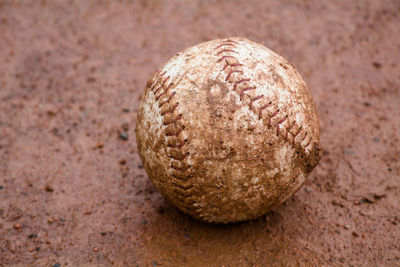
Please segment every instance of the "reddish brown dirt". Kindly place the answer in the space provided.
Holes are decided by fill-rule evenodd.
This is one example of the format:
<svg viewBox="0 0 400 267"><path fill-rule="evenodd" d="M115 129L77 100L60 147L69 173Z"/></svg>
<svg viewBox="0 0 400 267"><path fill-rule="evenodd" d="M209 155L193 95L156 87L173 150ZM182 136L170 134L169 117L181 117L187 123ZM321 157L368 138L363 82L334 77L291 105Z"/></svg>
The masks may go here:
<svg viewBox="0 0 400 267"><path fill-rule="evenodd" d="M400 5L399 1L223 1L23 1L17 2L0 1L0 266L53 266L56 262L63 266L156 266L218 266L313 265L374 265L400 266ZM323 151L322 160L303 187L283 205L257 220L237 224L217 225L201 223L183 214L166 202L150 183L138 158L134 132L138 98L153 71L180 49L204 41L225 36L243 36L266 45L292 62L303 76L313 93L319 110Z"/></svg>

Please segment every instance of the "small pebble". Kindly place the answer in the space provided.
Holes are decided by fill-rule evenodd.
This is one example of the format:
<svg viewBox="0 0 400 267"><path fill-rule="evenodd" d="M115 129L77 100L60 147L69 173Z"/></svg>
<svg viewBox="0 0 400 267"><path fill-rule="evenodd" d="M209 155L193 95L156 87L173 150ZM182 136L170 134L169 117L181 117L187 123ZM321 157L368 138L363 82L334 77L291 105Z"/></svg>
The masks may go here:
<svg viewBox="0 0 400 267"><path fill-rule="evenodd" d="M96 78L92 77L88 77L87 79L87 83L92 83L96 81Z"/></svg>
<svg viewBox="0 0 400 267"><path fill-rule="evenodd" d="M378 62L372 62L372 64L376 69L380 69L382 66L382 64Z"/></svg>
<svg viewBox="0 0 400 267"><path fill-rule="evenodd" d="M99 250L100 249L96 247L94 248L93 249L94 252L98 252Z"/></svg>
<svg viewBox="0 0 400 267"><path fill-rule="evenodd" d="M51 224L55 221L54 220L53 218L49 218L47 222L50 224Z"/></svg>
<svg viewBox="0 0 400 267"><path fill-rule="evenodd" d="M62 266L58 263L56 263L52 266L55 267L60 267Z"/></svg>
<svg viewBox="0 0 400 267"><path fill-rule="evenodd" d="M128 134L126 132L122 132L119 136L119 138L125 141L128 140Z"/></svg>
<svg viewBox="0 0 400 267"><path fill-rule="evenodd" d="M331 204L335 206L343 207L345 206L341 203L335 200L333 200L332 199Z"/></svg>
<svg viewBox="0 0 400 267"><path fill-rule="evenodd" d="M346 229L350 229L351 228L350 225L344 225L345 230Z"/></svg>
<svg viewBox="0 0 400 267"><path fill-rule="evenodd" d="M123 108L122 111L126 113L129 113L130 111L131 110L127 108Z"/></svg>
<svg viewBox="0 0 400 267"><path fill-rule="evenodd" d="M46 185L45 187L45 191L49 192L53 192L54 190L54 188L49 185Z"/></svg>
<svg viewBox="0 0 400 267"><path fill-rule="evenodd" d="M374 193L374 198L376 199L380 199L386 197L386 194L384 193Z"/></svg>
<svg viewBox="0 0 400 267"><path fill-rule="evenodd" d="M35 233L31 234L27 237L30 239L38 237L37 236L37 234L33 234Z"/></svg>
<svg viewBox="0 0 400 267"><path fill-rule="evenodd" d="M87 210L83 213L86 215L88 215L92 214L92 210Z"/></svg>
<svg viewBox="0 0 400 267"><path fill-rule="evenodd" d="M15 223L13 226L14 229L18 230L22 228L22 225L18 223Z"/></svg>
<svg viewBox="0 0 400 267"><path fill-rule="evenodd" d="M0 190L4 188L1 184L0 186Z"/></svg>
<svg viewBox="0 0 400 267"><path fill-rule="evenodd" d="M126 160L125 159L121 159L119 162L120 165L125 165L126 164Z"/></svg>
<svg viewBox="0 0 400 267"><path fill-rule="evenodd" d="M129 129L129 124L127 123L123 123L121 126L121 127L124 131L128 131Z"/></svg>

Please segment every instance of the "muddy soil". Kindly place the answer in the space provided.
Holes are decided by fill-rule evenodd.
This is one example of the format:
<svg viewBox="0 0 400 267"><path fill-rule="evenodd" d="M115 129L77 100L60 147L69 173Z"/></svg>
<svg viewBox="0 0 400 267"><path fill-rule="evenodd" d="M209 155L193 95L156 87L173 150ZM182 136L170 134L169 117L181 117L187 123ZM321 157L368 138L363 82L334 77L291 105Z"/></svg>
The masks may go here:
<svg viewBox="0 0 400 267"><path fill-rule="evenodd" d="M400 266L400 1L386 1L240 1L4 1L0 2L0 266L236 266L297 265ZM139 97L154 70L181 49L204 41L229 36L241 36L263 43L293 63L309 85L318 107L321 129L322 159L305 184L294 196L265 216L253 221L224 225L201 223L180 212L164 200L149 181L138 157L134 131Z"/></svg>

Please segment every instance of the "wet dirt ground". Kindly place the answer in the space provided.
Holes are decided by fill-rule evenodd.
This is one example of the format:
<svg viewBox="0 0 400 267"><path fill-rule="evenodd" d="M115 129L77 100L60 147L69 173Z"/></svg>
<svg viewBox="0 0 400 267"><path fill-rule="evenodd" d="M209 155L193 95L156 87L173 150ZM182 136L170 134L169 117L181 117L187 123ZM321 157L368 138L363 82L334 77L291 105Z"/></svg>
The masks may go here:
<svg viewBox="0 0 400 267"><path fill-rule="evenodd" d="M333 265L360 266L400 266L400 1L386 1L177 1L4 1L0 2L0 266L199 266ZM169 205L150 183L138 157L134 131L139 97L154 70L181 49L204 41L228 36L241 36L263 43L293 63L308 84L318 107L321 128L322 160L303 187L285 203L260 219L236 224L216 225L198 222Z"/></svg>

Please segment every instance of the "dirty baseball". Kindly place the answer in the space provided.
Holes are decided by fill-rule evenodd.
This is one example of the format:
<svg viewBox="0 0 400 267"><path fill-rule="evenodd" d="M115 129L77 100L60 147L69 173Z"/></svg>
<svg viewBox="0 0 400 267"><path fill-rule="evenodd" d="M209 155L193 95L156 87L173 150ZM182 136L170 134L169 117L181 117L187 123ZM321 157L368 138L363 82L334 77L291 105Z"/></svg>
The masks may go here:
<svg viewBox="0 0 400 267"><path fill-rule="evenodd" d="M243 38L225 38L202 43L187 49L177 54L155 73L148 83L141 98L138 115L136 133L139 153L147 174L157 189L174 205L184 212L202 221L223 223L247 220L259 217L284 201L300 188L319 160L319 127L318 116L314 101L307 86L295 68L283 58L262 45Z"/></svg>

